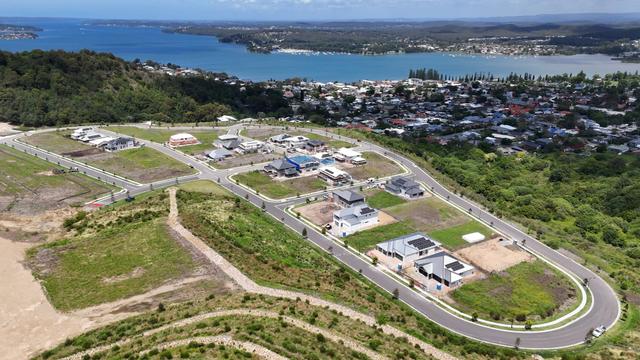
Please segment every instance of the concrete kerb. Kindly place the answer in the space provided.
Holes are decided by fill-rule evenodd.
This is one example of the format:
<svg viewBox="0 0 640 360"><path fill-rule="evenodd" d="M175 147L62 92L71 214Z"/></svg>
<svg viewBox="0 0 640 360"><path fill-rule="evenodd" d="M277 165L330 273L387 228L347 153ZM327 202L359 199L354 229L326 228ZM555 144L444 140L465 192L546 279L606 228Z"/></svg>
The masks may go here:
<svg viewBox="0 0 640 360"><path fill-rule="evenodd" d="M88 164L83 163L73 159L52 152L32 145L19 140L17 137L12 140L21 144L21 145L50 155L53 157L57 157L65 160L80 166L86 167L91 169L97 172L103 173L118 179L126 183L129 183L134 186L143 186L146 185L138 182L121 176L96 167ZM102 179L99 179L90 175L86 174L86 175L97 179L106 182ZM48 159L44 159L47 161L52 162Z"/></svg>
<svg viewBox="0 0 640 360"><path fill-rule="evenodd" d="M529 330L525 329L525 325L514 325L494 322L478 318L476 322L471 321L472 316L461 311L451 306L428 292L416 287L410 287L410 282L404 277L381 265L378 264L374 266L379 270L408 288L426 297L426 298L451 314L463 320L472 322L480 325L485 324L487 328L492 328L515 333L530 332L546 332L559 329L569 325L583 316L587 315L589 311L585 312L582 316L571 321L561 326L543 330L534 330L537 328L546 327L554 325L565 320L570 317L576 315L573 312L553 321L548 323L536 324ZM284 209L285 212L306 224L331 240L367 262L373 265L373 259L365 254L350 246L345 246L345 242L339 238L331 234L322 234L322 228L312 223L304 217L298 218L293 211L295 205L291 205ZM592 301L590 310L594 306ZM511 329L519 329L522 331L513 330Z"/></svg>
<svg viewBox="0 0 640 360"><path fill-rule="evenodd" d="M458 335L469 338L482 343L494 345L507 348L511 348L513 346L504 344L488 341L461 333L453 329L439 323L438 325ZM486 328L514 334L515 335L528 332L503 329L498 329L485 325L463 318L458 317L460 320L468 322L468 323ZM582 342L578 343L572 344L568 346L543 348L532 348L520 347L521 349L528 350L546 350L563 349L569 347L577 346L582 344ZM418 313L422 313L412 305L401 299L398 300L401 301L410 308ZM398 284L408 290L416 290L408 286L408 284L398 280ZM390 274L384 271L378 266L374 266L369 262L370 266L371 266L385 275L390 276ZM315 243L311 242L314 245L325 252L330 254L327 250L322 248ZM298 230L287 224L283 224L295 232ZM550 330L538 331L541 332L547 332L557 330L555 329L548 329ZM390 294L390 292L383 288L379 288ZM358 271L358 269L351 268L355 271ZM314 227L311 231L316 231ZM348 250L354 252L349 247ZM367 278L369 281L373 281L371 279ZM270 214L274 218L276 217ZM453 314L451 315L455 316L457 315Z"/></svg>
<svg viewBox="0 0 640 360"><path fill-rule="evenodd" d="M281 199L273 199L241 183L233 177L244 172L240 171L236 171L227 176L227 179L232 183L243 188L247 191L256 195L271 203L284 203L301 199L303 199L321 195L330 191L345 189L349 189L354 187L363 186L369 184L366 180L336 187L329 187L325 190L321 190L310 193L303 194L299 196L293 196ZM405 176L413 174L408 168L392 159L376 151L372 151L393 161L405 171L403 173L391 175L377 179L376 182L385 181L397 176ZM214 171L220 171L216 169L212 168ZM234 169L227 169L228 171L232 171Z"/></svg>
<svg viewBox="0 0 640 360"><path fill-rule="evenodd" d="M556 265L539 254L524 246L519 242L516 241L519 247L561 272L574 282L581 293L581 302L577 308L559 318L549 322L541 323L532 325L532 330L536 328L543 328L556 325L570 319L583 310L587 302L587 293L582 285L574 275L568 271ZM456 204L434 192L426 184L421 183L432 195L440 199L472 219L481 223L499 235L509 239L509 237L497 230L483 219L478 217L471 213L469 213ZM512 327L524 328L524 325L515 325L492 322L484 319L478 319L478 321L493 326L514 328ZM554 329L558 329L568 325L578 320L589 313L589 310L581 316L562 326ZM469 315L459 312L459 310L452 308L452 310L470 318ZM592 296L591 290L589 289L590 296ZM593 301L590 307L593 308ZM443 304L448 307L448 304Z"/></svg>

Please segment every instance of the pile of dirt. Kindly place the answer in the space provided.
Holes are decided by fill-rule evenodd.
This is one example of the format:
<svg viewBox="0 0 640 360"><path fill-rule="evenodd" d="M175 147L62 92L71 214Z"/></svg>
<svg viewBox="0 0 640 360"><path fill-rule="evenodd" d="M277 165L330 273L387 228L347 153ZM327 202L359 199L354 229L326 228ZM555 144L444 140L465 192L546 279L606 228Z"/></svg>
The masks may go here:
<svg viewBox="0 0 640 360"><path fill-rule="evenodd" d="M104 151L98 148L91 148L89 149L81 150L65 153L62 154L62 155L76 158L89 156L104 153Z"/></svg>

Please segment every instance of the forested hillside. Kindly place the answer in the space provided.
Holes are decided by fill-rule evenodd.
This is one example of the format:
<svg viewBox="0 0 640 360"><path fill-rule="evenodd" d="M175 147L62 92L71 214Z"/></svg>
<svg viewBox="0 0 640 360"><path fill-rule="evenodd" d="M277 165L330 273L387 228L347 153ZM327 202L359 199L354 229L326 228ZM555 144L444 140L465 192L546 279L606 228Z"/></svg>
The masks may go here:
<svg viewBox="0 0 640 360"><path fill-rule="evenodd" d="M83 50L77 53L58 51L36 51L17 53L0 52L0 120L26 126L58 125L91 122L111 123L129 121L211 121L222 113L234 113L240 115L253 115L261 112L274 115L287 114L288 108L279 91L265 88L258 84L229 84L207 76L173 77L143 71L140 63L127 62L112 55Z"/></svg>
<svg viewBox="0 0 640 360"><path fill-rule="evenodd" d="M463 144L437 145L409 137L402 139L369 134L374 139L390 147L414 154L461 186L459 191L484 203L494 214L507 218L513 218L528 228L530 232L554 248L566 248L577 254L589 264L602 269L614 278L620 289L636 302L640 299L640 274L636 271L640 263L640 158L633 155L621 156L611 152L595 153L588 157L556 152L535 155L502 156Z"/></svg>

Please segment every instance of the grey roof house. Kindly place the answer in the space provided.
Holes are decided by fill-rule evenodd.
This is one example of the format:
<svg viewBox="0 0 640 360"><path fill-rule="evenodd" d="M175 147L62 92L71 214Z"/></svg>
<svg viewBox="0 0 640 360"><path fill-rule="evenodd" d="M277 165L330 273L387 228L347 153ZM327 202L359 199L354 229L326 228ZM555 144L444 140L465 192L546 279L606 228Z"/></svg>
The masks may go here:
<svg viewBox="0 0 640 360"><path fill-rule="evenodd" d="M441 249L440 248L441 244L423 233L415 233L399 237L376 245L376 249L384 254L384 255L396 258L404 263L402 265L409 265L418 258L430 255Z"/></svg>
<svg viewBox="0 0 640 360"><path fill-rule="evenodd" d="M420 197L424 195L424 191L420 185L416 182L406 177L399 176L389 180L385 186L385 190L391 193L408 198L412 199Z"/></svg>
<svg viewBox="0 0 640 360"><path fill-rule="evenodd" d="M298 175L298 171L295 165L285 159L277 159L266 165L264 169L266 172L273 176L282 177L292 177Z"/></svg>
<svg viewBox="0 0 640 360"><path fill-rule="evenodd" d="M138 145L137 141L130 137L119 137L115 139L108 142L103 145L104 150L111 152L121 150L132 148Z"/></svg>
<svg viewBox="0 0 640 360"><path fill-rule="evenodd" d="M222 149L217 149L210 152L207 156L213 160L216 161L221 161L229 157L233 157L233 153L227 149L221 148Z"/></svg>
<svg viewBox="0 0 640 360"><path fill-rule="evenodd" d="M335 235L342 237L350 235L362 229L370 227L378 223L379 221L378 217L379 211L370 207L365 204L364 204L346 208L334 212L333 225L332 230Z"/></svg>
<svg viewBox="0 0 640 360"><path fill-rule="evenodd" d="M434 279L443 284L450 287L454 287L462 284L463 278L474 273L474 267L463 262L451 255L445 252L439 252L415 261L415 267L419 270L417 271L430 279Z"/></svg>
<svg viewBox="0 0 640 360"><path fill-rule="evenodd" d="M351 207L365 204L365 198L362 194L349 190L337 190L332 192L332 196L333 202L343 208L347 207Z"/></svg>

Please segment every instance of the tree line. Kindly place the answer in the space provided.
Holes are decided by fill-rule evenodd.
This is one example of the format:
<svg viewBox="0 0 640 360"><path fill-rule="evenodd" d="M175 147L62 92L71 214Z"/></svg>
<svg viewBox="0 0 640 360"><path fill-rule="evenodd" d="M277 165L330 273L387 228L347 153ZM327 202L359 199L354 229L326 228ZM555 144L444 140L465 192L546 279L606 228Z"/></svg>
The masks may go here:
<svg viewBox="0 0 640 360"><path fill-rule="evenodd" d="M85 50L75 52L34 50L20 53L0 52L0 121L32 127L87 123L108 123L146 121L208 121L227 112L239 116L255 116L259 114L278 116L288 115L290 111L287 103L279 90L266 88L260 84L233 84L218 80L208 74L202 76L174 77L146 72L139 62L127 62L113 55Z"/></svg>

